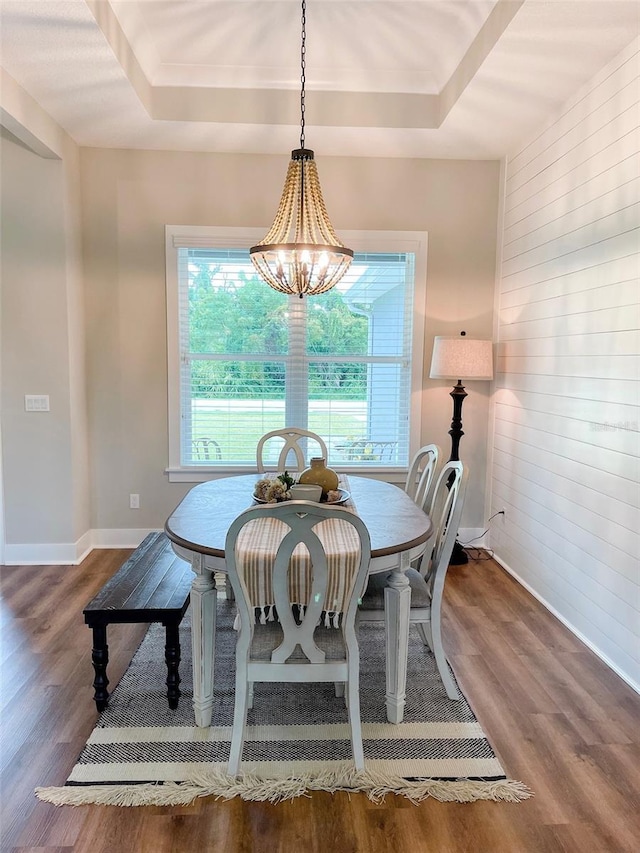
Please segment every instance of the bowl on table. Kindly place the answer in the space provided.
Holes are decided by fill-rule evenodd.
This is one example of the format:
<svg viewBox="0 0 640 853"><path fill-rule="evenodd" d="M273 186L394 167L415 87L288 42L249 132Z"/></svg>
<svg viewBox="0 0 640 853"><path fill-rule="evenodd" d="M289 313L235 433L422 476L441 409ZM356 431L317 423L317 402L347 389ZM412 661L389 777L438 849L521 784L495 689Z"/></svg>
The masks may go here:
<svg viewBox="0 0 640 853"><path fill-rule="evenodd" d="M290 495L292 500L304 500L320 502L322 495L322 488L320 485L308 484L296 484L290 487Z"/></svg>

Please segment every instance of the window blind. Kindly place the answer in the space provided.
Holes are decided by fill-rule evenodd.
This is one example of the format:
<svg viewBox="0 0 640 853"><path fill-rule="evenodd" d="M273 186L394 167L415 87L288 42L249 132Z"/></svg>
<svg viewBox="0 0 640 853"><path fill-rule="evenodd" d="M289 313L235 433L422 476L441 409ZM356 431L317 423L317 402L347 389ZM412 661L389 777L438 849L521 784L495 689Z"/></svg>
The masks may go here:
<svg viewBox="0 0 640 853"><path fill-rule="evenodd" d="M177 247L178 312L180 372L180 466L185 467L254 467L256 446L263 433L286 426L299 426L320 434L328 446L330 463L356 469L407 466L409 453L412 331L415 261L413 252L357 253L347 274L333 291L304 299L283 295L268 287L256 274L246 249L191 246Z"/></svg>

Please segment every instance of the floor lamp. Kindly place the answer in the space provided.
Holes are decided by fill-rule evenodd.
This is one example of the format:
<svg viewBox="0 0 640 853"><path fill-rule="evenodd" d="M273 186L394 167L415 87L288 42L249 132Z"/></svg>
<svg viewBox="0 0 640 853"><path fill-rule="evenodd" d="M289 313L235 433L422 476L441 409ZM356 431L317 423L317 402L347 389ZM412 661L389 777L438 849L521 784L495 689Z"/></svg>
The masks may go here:
<svg viewBox="0 0 640 853"><path fill-rule="evenodd" d="M492 341L467 338L463 330L458 337L435 336L430 373L431 379L458 379L450 394L453 400L453 416L449 433L451 437L451 450L450 461L459 461L459 446L461 437L465 434L462 429L462 405L467 394L461 380L482 380L487 381L493 379ZM451 564L458 565L468 562L468 557L460 543L456 540L451 560Z"/></svg>

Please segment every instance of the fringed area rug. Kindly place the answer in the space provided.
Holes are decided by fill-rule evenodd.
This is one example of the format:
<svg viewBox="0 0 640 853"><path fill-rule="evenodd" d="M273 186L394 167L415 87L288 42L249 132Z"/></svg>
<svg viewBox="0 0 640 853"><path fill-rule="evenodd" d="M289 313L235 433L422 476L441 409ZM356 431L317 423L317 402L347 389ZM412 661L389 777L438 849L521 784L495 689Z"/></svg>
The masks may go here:
<svg viewBox="0 0 640 853"><path fill-rule="evenodd" d="M361 668L361 710L366 770L357 774L351 760L350 732L343 698L336 698L333 684L256 684L253 710L249 710L241 776L234 780L226 775L234 704L234 606L219 596L213 722L210 728L196 728L193 718L189 613L181 626L182 660L180 667L182 696L177 711L169 710L165 693L164 628L153 624L109 702L63 788L36 788L38 798L56 804L170 805L187 804L201 796L279 801L317 791L363 791L375 802L394 792L416 802L430 796L443 801L469 802L482 799L518 802L532 794L523 783L508 779L467 702L449 700L437 674L433 657L422 643L416 630L411 628L405 722L396 726L385 721L385 644L383 624L362 624L359 629Z"/></svg>

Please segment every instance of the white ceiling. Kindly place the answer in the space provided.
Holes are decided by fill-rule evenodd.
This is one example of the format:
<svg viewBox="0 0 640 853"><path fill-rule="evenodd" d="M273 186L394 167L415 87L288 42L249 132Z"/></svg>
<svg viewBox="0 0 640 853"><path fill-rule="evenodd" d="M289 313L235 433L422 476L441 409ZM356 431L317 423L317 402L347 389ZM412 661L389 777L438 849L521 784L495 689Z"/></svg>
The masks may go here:
<svg viewBox="0 0 640 853"><path fill-rule="evenodd" d="M537 130L584 83L639 34L640 0L307 0L306 85L306 145L325 155L416 157L500 158ZM300 0L0 0L0 64L81 146L283 154L300 144Z"/></svg>

